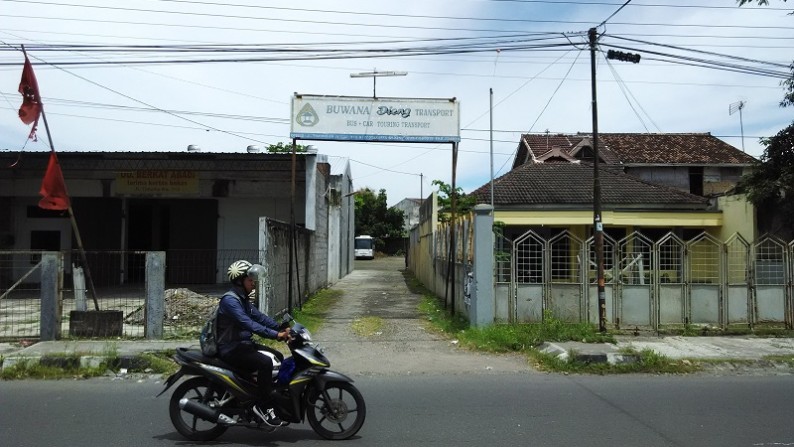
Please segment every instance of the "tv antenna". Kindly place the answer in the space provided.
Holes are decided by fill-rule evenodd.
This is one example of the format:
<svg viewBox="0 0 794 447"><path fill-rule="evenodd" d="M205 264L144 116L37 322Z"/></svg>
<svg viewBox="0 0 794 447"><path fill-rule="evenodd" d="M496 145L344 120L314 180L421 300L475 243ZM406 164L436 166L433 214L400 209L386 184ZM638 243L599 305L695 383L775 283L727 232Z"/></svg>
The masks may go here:
<svg viewBox="0 0 794 447"><path fill-rule="evenodd" d="M745 152L744 140L743 123L742 110L747 102L740 100L729 105L729 115L732 115L738 111L740 120L741 137L742 151Z"/></svg>
<svg viewBox="0 0 794 447"><path fill-rule="evenodd" d="M371 72L355 73L351 73L350 76L352 78L373 77L373 99L377 99L376 90L376 81L377 77L385 77L402 76L406 76L408 72L400 71L379 71L375 69Z"/></svg>

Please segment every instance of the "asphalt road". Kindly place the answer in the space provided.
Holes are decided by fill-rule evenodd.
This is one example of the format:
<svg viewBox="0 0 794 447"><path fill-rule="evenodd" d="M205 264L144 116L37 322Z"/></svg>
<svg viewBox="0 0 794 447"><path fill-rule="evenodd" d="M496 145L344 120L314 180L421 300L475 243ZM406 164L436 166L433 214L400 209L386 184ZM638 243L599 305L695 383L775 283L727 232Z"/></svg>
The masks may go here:
<svg viewBox="0 0 794 447"><path fill-rule="evenodd" d="M362 377L356 380L368 403L368 417L358 436L343 443L362 446L469 445L608 446L780 446L794 445L794 376L743 377L575 376L532 374L504 374L495 379L484 375L450 376L432 374L417 376ZM0 443L4 446L161 446L192 445L175 432L167 416L168 397L153 397L162 387L155 378L113 380L106 378L83 381L40 381L0 382ZM314 434L306 423L277 430L271 434L243 429L231 429L213 444L225 445L276 446L299 444L303 446L330 445Z"/></svg>
<svg viewBox="0 0 794 447"><path fill-rule="evenodd" d="M343 443L366 446L465 445L611 446L794 446L794 375L725 376L586 376L537 373L521 357L477 354L460 349L448 339L426 331L415 306L420 298L406 290L401 259L356 262L358 269L335 286L346 291L314 338L325 346L333 368L352 376L367 401L368 417L358 436ZM114 379L0 382L0 446L158 446L193 445L176 434L167 415L168 397L154 398L162 387L161 377L126 376ZM259 446L304 445L330 445L316 436L307 424L299 424L269 434L243 429L231 429L214 444ZM378 333L364 336L351 330L354 320L368 316L380 318L384 322Z"/></svg>

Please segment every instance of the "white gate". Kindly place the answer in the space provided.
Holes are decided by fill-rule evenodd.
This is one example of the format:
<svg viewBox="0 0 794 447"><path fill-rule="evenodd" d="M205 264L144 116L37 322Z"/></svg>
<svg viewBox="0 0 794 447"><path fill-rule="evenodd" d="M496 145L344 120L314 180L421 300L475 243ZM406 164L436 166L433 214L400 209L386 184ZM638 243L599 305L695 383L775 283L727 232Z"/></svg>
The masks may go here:
<svg viewBox="0 0 794 447"><path fill-rule="evenodd" d="M528 231L513 242L513 252L512 281L514 304L512 310L516 322L541 322L543 318L544 303L546 294L544 288L546 281L544 274L546 270L546 242L533 231Z"/></svg>
<svg viewBox="0 0 794 447"><path fill-rule="evenodd" d="M654 273L657 290L656 291L657 300L656 325L685 324L686 297L685 292L686 284L684 264L685 246L684 241L673 233L669 233L654 244L654 250L659 254L655 260Z"/></svg>
<svg viewBox="0 0 794 447"><path fill-rule="evenodd" d="M586 321L584 301L584 270L583 266L585 258L584 242L566 230L550 239L548 245L551 260L546 270L549 280L549 289L547 307L557 319L567 322L579 322Z"/></svg>
<svg viewBox="0 0 794 447"><path fill-rule="evenodd" d="M652 241L637 231L618 241L617 282L617 321L620 326L651 326L654 320L653 303L653 283L652 275L654 250Z"/></svg>
<svg viewBox="0 0 794 447"><path fill-rule="evenodd" d="M786 314L787 305L786 301L786 287L787 255L788 247L779 239L769 236L763 236L754 246L754 281L756 297L755 302L754 323L787 323Z"/></svg>
<svg viewBox="0 0 794 447"><path fill-rule="evenodd" d="M749 243L740 235L735 234L725 243L726 258L725 295L725 321L727 325L736 324L748 324L752 323L751 277L749 273L751 248Z"/></svg>
<svg viewBox="0 0 794 447"><path fill-rule="evenodd" d="M720 280L723 269L722 243L713 237L705 233L701 234L687 242L687 274L689 289L689 322L693 324L703 324L722 325L722 285Z"/></svg>

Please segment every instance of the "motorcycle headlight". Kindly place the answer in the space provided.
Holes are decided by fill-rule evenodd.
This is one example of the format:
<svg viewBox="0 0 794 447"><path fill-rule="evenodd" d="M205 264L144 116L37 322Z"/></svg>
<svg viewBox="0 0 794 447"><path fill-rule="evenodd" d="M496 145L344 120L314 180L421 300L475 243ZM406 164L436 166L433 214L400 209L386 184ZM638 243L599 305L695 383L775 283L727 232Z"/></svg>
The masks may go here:
<svg viewBox="0 0 794 447"><path fill-rule="evenodd" d="M301 332L300 334L302 338L306 341L312 341L312 337L310 332L309 331L309 330L304 328Z"/></svg>

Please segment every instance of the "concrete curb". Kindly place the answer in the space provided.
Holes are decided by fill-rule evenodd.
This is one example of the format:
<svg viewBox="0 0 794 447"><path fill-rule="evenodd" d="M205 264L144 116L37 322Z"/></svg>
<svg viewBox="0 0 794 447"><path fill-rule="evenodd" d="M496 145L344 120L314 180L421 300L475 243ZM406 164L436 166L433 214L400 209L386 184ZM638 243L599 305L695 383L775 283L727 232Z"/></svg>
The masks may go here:
<svg viewBox="0 0 794 447"><path fill-rule="evenodd" d="M539 351L567 362L578 362L590 364L597 363L606 363L611 365L628 364L638 361L638 356L629 354L624 354L616 352L603 352L605 351L615 349L610 345L605 349L603 344L596 344L592 345L592 350L600 352L579 352L576 348L567 350L563 347L555 343L546 342L538 347Z"/></svg>
<svg viewBox="0 0 794 447"><path fill-rule="evenodd" d="M113 365L125 369L139 369L146 366L139 356L146 353L144 352L137 354L120 355L111 357L103 355L95 355L91 354L85 355L61 354L47 355L16 355L5 357L0 357L0 371L17 365L23 362L32 362L44 366L58 367L63 369L78 368L96 368L100 366L110 358L118 359L118 365Z"/></svg>

